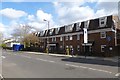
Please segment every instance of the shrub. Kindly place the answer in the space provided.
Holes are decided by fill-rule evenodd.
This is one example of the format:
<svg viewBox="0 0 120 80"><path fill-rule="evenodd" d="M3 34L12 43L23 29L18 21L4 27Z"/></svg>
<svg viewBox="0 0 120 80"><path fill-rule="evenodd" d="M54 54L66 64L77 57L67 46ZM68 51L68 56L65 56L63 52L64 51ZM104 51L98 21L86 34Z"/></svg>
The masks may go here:
<svg viewBox="0 0 120 80"><path fill-rule="evenodd" d="M1 44L0 47L5 48L6 48L6 44Z"/></svg>

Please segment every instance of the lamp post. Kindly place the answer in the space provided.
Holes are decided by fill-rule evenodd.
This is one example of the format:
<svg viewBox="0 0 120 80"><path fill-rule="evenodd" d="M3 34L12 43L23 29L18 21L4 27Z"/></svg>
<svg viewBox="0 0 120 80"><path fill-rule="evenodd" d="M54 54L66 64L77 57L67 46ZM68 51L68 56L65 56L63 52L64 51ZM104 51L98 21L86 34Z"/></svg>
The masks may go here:
<svg viewBox="0 0 120 80"><path fill-rule="evenodd" d="M47 37L47 52L49 55L49 34ZM48 26L48 31L49 29L49 21L45 19L43 20L46 21Z"/></svg>

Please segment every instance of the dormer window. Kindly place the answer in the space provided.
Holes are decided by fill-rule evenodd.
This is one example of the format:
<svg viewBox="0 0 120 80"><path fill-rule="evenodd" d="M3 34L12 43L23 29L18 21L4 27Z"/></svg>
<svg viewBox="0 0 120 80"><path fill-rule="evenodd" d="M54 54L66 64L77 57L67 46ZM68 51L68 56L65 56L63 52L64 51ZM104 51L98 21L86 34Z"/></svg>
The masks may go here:
<svg viewBox="0 0 120 80"><path fill-rule="evenodd" d="M73 30L74 24L70 24L70 25L65 26L65 32L71 32Z"/></svg>
<svg viewBox="0 0 120 80"><path fill-rule="evenodd" d="M59 34L58 33L60 29L61 28L55 28L55 34Z"/></svg>
<svg viewBox="0 0 120 80"><path fill-rule="evenodd" d="M41 31L40 36L43 36L45 32L46 31Z"/></svg>
<svg viewBox="0 0 120 80"><path fill-rule="evenodd" d="M38 37L40 37L40 33L39 31Z"/></svg>
<svg viewBox="0 0 120 80"><path fill-rule="evenodd" d="M77 24L76 22L76 31L79 31L81 28L80 29L81 23L82 22L78 22Z"/></svg>
<svg viewBox="0 0 120 80"><path fill-rule="evenodd" d="M39 37L40 32L37 32L37 36Z"/></svg>
<svg viewBox="0 0 120 80"><path fill-rule="evenodd" d="M36 31L35 36L37 36L37 32Z"/></svg>
<svg viewBox="0 0 120 80"><path fill-rule="evenodd" d="M103 18L99 18L99 26L101 27L105 27L106 26L107 18L108 17L101 17Z"/></svg>
<svg viewBox="0 0 120 80"><path fill-rule="evenodd" d="M49 34L52 35L54 30L55 29L50 29L50 30Z"/></svg>
<svg viewBox="0 0 120 80"><path fill-rule="evenodd" d="M45 35L47 35L48 31L49 30L46 30Z"/></svg>
<svg viewBox="0 0 120 80"><path fill-rule="evenodd" d="M104 21L102 21L101 24L104 24Z"/></svg>
<svg viewBox="0 0 120 80"><path fill-rule="evenodd" d="M91 21L85 21L84 24L84 28L88 28L89 26L89 22Z"/></svg>

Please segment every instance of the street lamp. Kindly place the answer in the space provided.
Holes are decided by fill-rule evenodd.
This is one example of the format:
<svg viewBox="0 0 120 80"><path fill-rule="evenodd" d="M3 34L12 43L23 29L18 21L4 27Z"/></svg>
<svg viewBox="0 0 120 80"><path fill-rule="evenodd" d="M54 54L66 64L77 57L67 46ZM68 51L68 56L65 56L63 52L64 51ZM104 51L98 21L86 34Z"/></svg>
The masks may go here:
<svg viewBox="0 0 120 80"><path fill-rule="evenodd" d="M49 34L47 37L47 52L49 55ZM43 20L46 21L48 25L48 31L49 29L49 21L45 19Z"/></svg>

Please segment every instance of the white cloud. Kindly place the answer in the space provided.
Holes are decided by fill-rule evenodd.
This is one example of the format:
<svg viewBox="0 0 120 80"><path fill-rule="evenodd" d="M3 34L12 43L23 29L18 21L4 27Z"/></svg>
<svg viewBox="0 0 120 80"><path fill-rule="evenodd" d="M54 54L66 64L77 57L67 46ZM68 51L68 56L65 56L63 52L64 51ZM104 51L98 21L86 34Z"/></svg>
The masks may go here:
<svg viewBox="0 0 120 80"><path fill-rule="evenodd" d="M0 10L0 14L1 14L6 17L12 19L18 19L19 18L27 15L27 13L21 10L16 10L12 8L6 8L2 10Z"/></svg>
<svg viewBox="0 0 120 80"><path fill-rule="evenodd" d="M117 14L118 12L118 2L97 2L96 6L98 10L99 9L104 9L107 14Z"/></svg>
<svg viewBox="0 0 120 80"><path fill-rule="evenodd" d="M35 30L40 31L44 29L44 26L47 26L43 23L35 22L30 22L27 24L33 27L34 27Z"/></svg>
<svg viewBox="0 0 120 80"><path fill-rule="evenodd" d="M0 23L0 32L2 32L4 36L4 38L8 38L12 36L11 35L17 27L18 29L20 25L17 21L13 20L11 21L10 22L8 25L6 25L2 23Z"/></svg>
<svg viewBox="0 0 120 80"><path fill-rule="evenodd" d="M56 13L58 14L59 22L58 23L62 24L60 25L68 24L78 21L80 21L90 18L94 15L94 10L92 9L88 6L81 6L85 3L83 2L79 3L81 2L77 3L70 3L72 2L68 3L59 3L55 2L54 5L56 9Z"/></svg>
<svg viewBox="0 0 120 80"><path fill-rule="evenodd" d="M45 19L49 21L53 20L52 19L52 15L44 12L42 10L38 10L36 14L37 18L40 22L43 22L44 18Z"/></svg>
<svg viewBox="0 0 120 80"><path fill-rule="evenodd" d="M93 9L89 6L84 5L85 1L82 0L81 2L73 2L75 3L69 2L54 2L54 6L56 11L56 13L58 17L55 17L55 21L56 20L54 23L53 18L54 16L52 14L44 12L43 10L39 9L36 13L31 15L27 15L27 13L23 11L19 10L16 10L11 8L7 8L0 11L0 15L1 13L2 15L12 19L18 19L18 18L27 16L26 22L28 23L25 23L33 27L37 30L39 31L42 30L48 29L48 25L47 22L42 21L45 19L49 21L50 21L50 28L59 27L62 25L71 24L71 23L80 21L89 20L89 19L103 16L115 13L117 12L117 8L115 7L117 7L116 3L111 3L109 2L105 3L104 1L104 3L99 0L98 0L96 5L94 9ZM16 27L19 27L19 23L23 23L25 22L15 21L11 21L8 28L8 25L6 29L6 25L0 24L0 31L6 31L6 35L11 33ZM95 0L89 0L91 3L97 1Z"/></svg>
<svg viewBox="0 0 120 80"><path fill-rule="evenodd" d="M19 18L24 16L26 15L21 16L23 15L19 16L15 16L13 17L12 15L7 15L7 13L5 16L5 12L9 10L4 9L6 10L2 10L1 12L4 12L4 16L14 19L10 21L8 25L5 25L1 23L0 26L0 31L4 31L5 38L6 37L11 37L11 35L15 29L20 27L20 24L26 24L32 26L34 28L33 31L35 30L39 31L43 30L48 29L48 23L42 20L44 19L48 20L50 23L49 28L53 28L54 26L54 22L52 18L53 16L50 14L43 12L45 11L39 10L34 14L36 15L27 15L27 19L24 20L28 20L24 23L25 22L21 22L21 19L17 19L17 20L14 18ZM11 14L13 13L14 12L14 14L15 14L16 11L17 11L18 12L18 10L16 10L15 11L15 12L14 11L12 13ZM20 14L20 13L16 13L18 14L16 15ZM26 18L25 16L24 18Z"/></svg>
<svg viewBox="0 0 120 80"><path fill-rule="evenodd" d="M4 32L5 30L5 25L1 23L0 24L0 32Z"/></svg>
<svg viewBox="0 0 120 80"><path fill-rule="evenodd" d="M33 27L34 30L39 31L48 29L48 23L46 22L42 22L44 23L40 22L42 23L36 21L34 22L28 22L27 24ZM50 22L49 29L52 28L56 27L54 23L54 27L52 23L52 26Z"/></svg>
<svg viewBox="0 0 120 80"><path fill-rule="evenodd" d="M38 11L37 9L36 15L28 15L28 21L29 19L28 25L33 26L35 29L40 30L44 30L48 28L48 23L44 21L44 19L48 21L49 21L49 28L53 28L55 24L55 22L53 20L53 16L51 14L47 13L40 9Z"/></svg>
<svg viewBox="0 0 120 80"><path fill-rule="evenodd" d="M3 24L4 23L0 23L0 31L3 35L3 37L10 37L9 31L9 27L8 26Z"/></svg>
<svg viewBox="0 0 120 80"><path fill-rule="evenodd" d="M31 21L35 21L35 16L33 15L28 15L28 20Z"/></svg>
<svg viewBox="0 0 120 80"><path fill-rule="evenodd" d="M100 9L99 11L98 9L95 15L95 17L99 17L107 15L108 14L106 14L104 9Z"/></svg>
<svg viewBox="0 0 120 80"><path fill-rule="evenodd" d="M64 4L66 8L67 7L71 8L76 6L80 6L84 4L86 1L82 0L79 2L62 2L61 6L64 6Z"/></svg>
<svg viewBox="0 0 120 80"><path fill-rule="evenodd" d="M114 14L112 15L116 15L118 11L117 0L116 0L112 2L106 1L106 2L102 0L87 0L89 1L75 2L77 3L68 2L64 3L66 2L54 2L54 6L56 10L56 12L58 16L58 21L59 19L58 23L62 24L60 25L70 24L74 22L88 20L92 18L97 18L103 16L110 15ZM96 6L95 4L94 8L90 8L92 7L83 4L86 2L87 2L91 3L96 2Z"/></svg>
<svg viewBox="0 0 120 80"><path fill-rule="evenodd" d="M97 0L97 2L119 2L119 0Z"/></svg>

